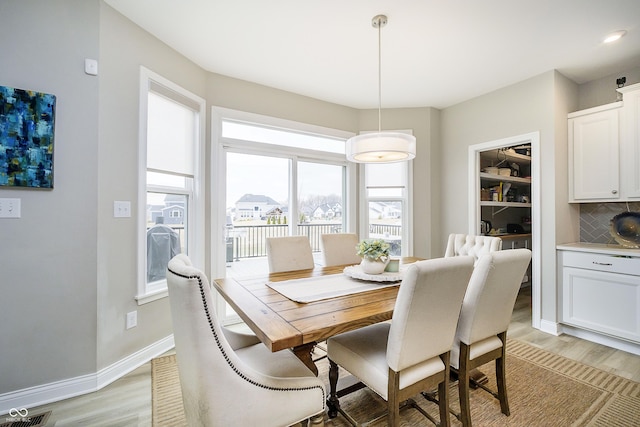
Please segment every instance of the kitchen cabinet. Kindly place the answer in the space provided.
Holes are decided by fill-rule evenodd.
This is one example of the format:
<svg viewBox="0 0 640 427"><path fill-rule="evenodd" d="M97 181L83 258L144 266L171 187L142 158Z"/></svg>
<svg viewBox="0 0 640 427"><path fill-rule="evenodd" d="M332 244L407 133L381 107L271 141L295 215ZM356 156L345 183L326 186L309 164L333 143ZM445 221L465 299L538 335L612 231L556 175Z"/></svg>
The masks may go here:
<svg viewBox="0 0 640 427"><path fill-rule="evenodd" d="M624 194L629 200L640 200L640 84L628 86L617 90L623 94L623 107L621 113L621 178Z"/></svg>
<svg viewBox="0 0 640 427"><path fill-rule="evenodd" d="M640 344L640 250L626 249L610 245L584 244L559 245L558 250L560 314L560 323L576 328L568 331L589 331L604 337L610 337L614 340L604 344L636 352L625 347L615 346L616 342L629 342L633 345ZM636 345L637 351L640 351L640 346Z"/></svg>
<svg viewBox="0 0 640 427"><path fill-rule="evenodd" d="M623 94L623 101L613 103L568 114L569 202L610 202L636 200L640 199L640 83L626 88L617 89Z"/></svg>

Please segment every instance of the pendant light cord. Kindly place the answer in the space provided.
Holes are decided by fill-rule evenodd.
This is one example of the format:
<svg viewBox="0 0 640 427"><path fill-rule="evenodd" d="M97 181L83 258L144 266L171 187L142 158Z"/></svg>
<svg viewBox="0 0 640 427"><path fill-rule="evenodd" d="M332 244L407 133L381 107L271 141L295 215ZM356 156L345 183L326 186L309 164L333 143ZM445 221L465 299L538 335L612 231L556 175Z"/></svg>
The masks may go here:
<svg viewBox="0 0 640 427"><path fill-rule="evenodd" d="M378 131L380 134L382 128L381 123L381 35L382 19L378 17L378 118L379 124Z"/></svg>

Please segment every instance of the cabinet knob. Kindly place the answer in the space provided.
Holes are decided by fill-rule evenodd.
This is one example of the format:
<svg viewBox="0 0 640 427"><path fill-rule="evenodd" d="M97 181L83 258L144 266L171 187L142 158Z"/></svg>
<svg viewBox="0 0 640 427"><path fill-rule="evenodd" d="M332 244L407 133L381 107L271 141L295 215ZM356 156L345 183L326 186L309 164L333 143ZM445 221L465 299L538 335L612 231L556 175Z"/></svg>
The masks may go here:
<svg viewBox="0 0 640 427"><path fill-rule="evenodd" d="M614 194L614 195L618 193L618 191L616 190L612 190L612 194Z"/></svg>

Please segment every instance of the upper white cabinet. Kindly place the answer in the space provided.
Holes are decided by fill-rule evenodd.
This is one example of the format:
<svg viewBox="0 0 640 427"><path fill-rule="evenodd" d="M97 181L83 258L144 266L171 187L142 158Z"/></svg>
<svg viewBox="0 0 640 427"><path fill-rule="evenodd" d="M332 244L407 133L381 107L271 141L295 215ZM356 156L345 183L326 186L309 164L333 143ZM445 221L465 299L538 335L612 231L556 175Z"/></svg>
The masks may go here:
<svg viewBox="0 0 640 427"><path fill-rule="evenodd" d="M640 199L640 84L636 84L631 86L618 89L623 95L623 107L621 111L621 134L621 144L620 148L621 162L621 183L624 191L627 197L632 200Z"/></svg>
<svg viewBox="0 0 640 427"><path fill-rule="evenodd" d="M640 83L619 90L625 96L622 101L569 114L569 148L569 202L592 202L637 200L640 196Z"/></svg>
<svg viewBox="0 0 640 427"><path fill-rule="evenodd" d="M569 114L569 195L570 201L600 201L605 199L620 200L619 175L619 113L622 102L615 103L578 112Z"/></svg>

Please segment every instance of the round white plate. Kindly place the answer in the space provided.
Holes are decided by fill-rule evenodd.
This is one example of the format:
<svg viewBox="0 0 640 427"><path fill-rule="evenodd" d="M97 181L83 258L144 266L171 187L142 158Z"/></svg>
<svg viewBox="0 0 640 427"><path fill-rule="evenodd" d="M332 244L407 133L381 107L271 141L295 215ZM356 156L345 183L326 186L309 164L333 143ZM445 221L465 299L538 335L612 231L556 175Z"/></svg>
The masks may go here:
<svg viewBox="0 0 640 427"><path fill-rule="evenodd" d="M347 266L343 271L344 274L350 277L357 279L376 282L394 282L401 281L403 277L402 271L396 272L384 272L380 274L375 275L364 273L360 265Z"/></svg>

